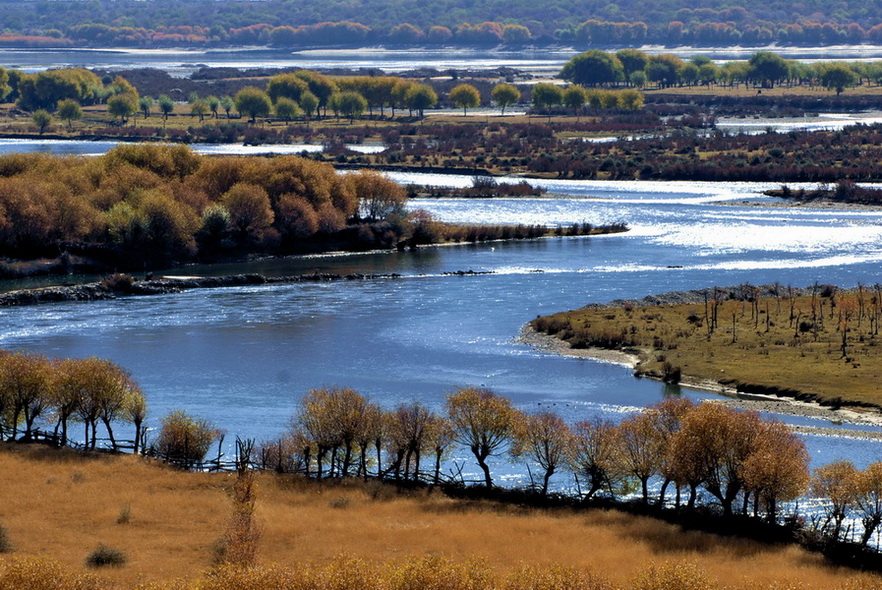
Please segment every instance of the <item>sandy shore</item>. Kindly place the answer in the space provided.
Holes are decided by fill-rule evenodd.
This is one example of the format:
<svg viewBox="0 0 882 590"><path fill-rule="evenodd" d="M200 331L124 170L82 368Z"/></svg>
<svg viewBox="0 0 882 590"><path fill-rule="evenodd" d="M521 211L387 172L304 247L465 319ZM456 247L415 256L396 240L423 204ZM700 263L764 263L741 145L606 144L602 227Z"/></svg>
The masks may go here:
<svg viewBox="0 0 882 590"><path fill-rule="evenodd" d="M727 396L731 399L715 400L711 401L740 409L761 412L805 417L829 422L833 425L869 425L882 427L882 413L875 411L858 411L850 409L834 409L815 403L771 396L741 393L715 382L691 380L685 375L680 384L685 387L707 391ZM518 342L530 345L546 352L609 363L618 364L633 370L639 362L639 356L633 353L598 348L572 349L569 344L555 337L536 332L528 325L524 325L518 337ZM882 432L858 430L842 427L808 426L796 425L791 428L797 433L865 439L882 440Z"/></svg>

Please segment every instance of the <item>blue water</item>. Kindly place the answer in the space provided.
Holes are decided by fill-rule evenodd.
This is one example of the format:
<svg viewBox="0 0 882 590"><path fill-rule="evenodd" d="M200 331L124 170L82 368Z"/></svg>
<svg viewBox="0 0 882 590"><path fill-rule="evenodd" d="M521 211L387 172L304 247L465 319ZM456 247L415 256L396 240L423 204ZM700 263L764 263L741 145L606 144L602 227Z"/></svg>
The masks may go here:
<svg viewBox="0 0 882 590"><path fill-rule="evenodd" d="M310 388L338 385L353 387L388 408L416 398L440 410L446 394L464 385L486 386L513 399L523 409L552 407L570 421L602 414L615 419L673 393L664 384L632 377L629 370L619 365L555 356L516 342L522 326L537 315L581 307L587 303L678 290L752 283L803 286L818 282L848 286L879 283L882 254L882 211L767 208L741 204L743 200L771 201L757 194L765 185L741 184L547 181L557 198L480 200L428 199L411 202L445 220L546 223L626 221L633 230L621 235L425 248L418 252L315 256L264 261L248 269L277 275L317 271L399 272L401 279L227 288L109 302L68 303L0 310L0 348L35 350L51 356L105 356L129 369L147 394L151 427L169 410L182 408L210 420L229 434L271 440L287 427L301 397ZM808 436L814 466L847 456L861 466L880 456L880 444L852 439ZM428 184L469 184L469 177L433 177L397 174L398 180ZM243 267L187 268L181 274L241 272ZM445 276L443 272L486 269L495 275ZM678 394L700 399L712 394L677 388Z"/></svg>

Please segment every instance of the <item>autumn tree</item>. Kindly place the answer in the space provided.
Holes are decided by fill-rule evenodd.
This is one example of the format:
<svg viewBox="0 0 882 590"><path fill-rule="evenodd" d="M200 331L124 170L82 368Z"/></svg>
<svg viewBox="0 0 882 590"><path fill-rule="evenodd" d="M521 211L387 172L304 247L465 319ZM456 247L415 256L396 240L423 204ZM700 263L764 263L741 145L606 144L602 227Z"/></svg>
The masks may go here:
<svg viewBox="0 0 882 590"><path fill-rule="evenodd" d="M518 413L509 400L496 394L489 390L472 387L467 387L459 390L447 397L446 405L448 415L453 427L457 441L470 449L484 473L486 487L492 487L492 480L489 467L486 461L489 457L497 453L509 442Z"/></svg>
<svg viewBox="0 0 882 590"><path fill-rule="evenodd" d="M3 351L0 355L0 397L6 400L5 404L11 407L11 418L12 440L17 437L19 421L24 420L24 439L30 439L35 420L51 407L51 365L49 360L41 355L21 352L9 353Z"/></svg>
<svg viewBox="0 0 882 590"><path fill-rule="evenodd" d="M243 239L248 236L258 236L274 222L274 213L271 207L269 196L264 188L256 184L241 182L232 186L221 198L221 203L229 213L232 225Z"/></svg>
<svg viewBox="0 0 882 590"><path fill-rule="evenodd" d="M71 99L66 99L58 102L56 114L62 120L67 121L69 129L72 128L72 121L82 119L83 113L79 103Z"/></svg>
<svg viewBox="0 0 882 590"><path fill-rule="evenodd" d="M569 85L563 92L562 98L564 106L573 109L574 114L578 115L588 101L589 95L588 91L584 87L577 85Z"/></svg>
<svg viewBox="0 0 882 590"><path fill-rule="evenodd" d="M469 84L459 84L451 90L448 97L452 104L463 109L464 117L467 113L467 109L477 107L480 103L480 93L477 88Z"/></svg>
<svg viewBox="0 0 882 590"><path fill-rule="evenodd" d="M857 474L856 483L855 509L863 525L864 529L861 539L861 545L867 545L874 533L882 522L882 462L877 461L871 464Z"/></svg>
<svg viewBox="0 0 882 590"><path fill-rule="evenodd" d="M504 115L504 111L508 106L517 102L521 96L521 92L514 85L502 83L495 86L491 92L491 97L501 109L501 114Z"/></svg>
<svg viewBox="0 0 882 590"><path fill-rule="evenodd" d="M337 108L342 115L349 118L351 124L356 117L360 117L367 109L368 104L366 99L360 93L352 91L345 91L339 93L335 96Z"/></svg>
<svg viewBox="0 0 882 590"><path fill-rule="evenodd" d="M825 501L825 519L821 526L834 540L838 540L841 535L843 522L854 507L859 494L858 488L859 472L850 461L842 460L814 469L811 482L811 494Z"/></svg>
<svg viewBox="0 0 882 590"><path fill-rule="evenodd" d="M648 503L648 480L661 472L664 450L663 441L658 434L653 414L646 412L634 415L622 421L615 431L619 450L617 457L623 473L640 481L643 504Z"/></svg>
<svg viewBox="0 0 882 590"><path fill-rule="evenodd" d="M306 116L307 120L312 119L313 114L318 112L319 100L313 93L307 90L301 94L299 104Z"/></svg>
<svg viewBox="0 0 882 590"><path fill-rule="evenodd" d="M126 92L111 96L107 102L108 113L115 118L119 118L121 123L125 124L130 116L138 110L138 95Z"/></svg>
<svg viewBox="0 0 882 590"><path fill-rule="evenodd" d="M157 452L172 462L184 468L191 468L203 460L209 449L219 435L219 431L204 419L196 418L183 411L179 410L170 413L162 419L162 426L155 444Z"/></svg>
<svg viewBox="0 0 882 590"><path fill-rule="evenodd" d="M535 109L545 109L562 104L563 98L563 91L558 85L547 83L539 83L534 85L531 91L531 103Z"/></svg>
<svg viewBox="0 0 882 590"><path fill-rule="evenodd" d="M52 122L53 117L46 109L38 109L32 113L32 120L39 130L39 134L42 135L46 129Z"/></svg>
<svg viewBox="0 0 882 590"><path fill-rule="evenodd" d="M250 116L250 123L255 123L258 116L266 116L271 112L272 106L271 98L262 90L252 86L248 86L237 92L234 98L235 107L238 112Z"/></svg>
<svg viewBox="0 0 882 590"><path fill-rule="evenodd" d="M440 482L440 472L442 459L455 441L455 434L451 422L445 417L432 414L426 428L426 444L431 450L434 457L433 484L438 485Z"/></svg>
<svg viewBox="0 0 882 590"><path fill-rule="evenodd" d="M299 103L302 94L309 91L309 85L304 79L292 73L286 73L274 76L269 79L266 88L266 92L273 103L277 103L280 98L286 98Z"/></svg>
<svg viewBox="0 0 882 590"><path fill-rule="evenodd" d="M547 494L550 478L567 459L571 454L573 443L573 435L566 423L558 415L548 412L544 412L536 414L528 414L515 422L510 453L517 458L523 457L539 464L544 471L542 484L540 492L543 497Z"/></svg>
<svg viewBox="0 0 882 590"><path fill-rule="evenodd" d="M574 437L570 457L570 464L575 473L585 478L587 489L582 491L584 499L589 500L593 498L595 494L603 489L610 491L615 487L618 481L618 475L616 471L617 459L619 447L617 443L616 428L612 422L596 418L592 420L577 422L572 429Z"/></svg>
<svg viewBox="0 0 882 590"><path fill-rule="evenodd" d="M714 403L704 403L691 410L683 417L680 429L672 439L671 446L673 455L680 464L675 470L682 474L679 479L683 478L701 482L707 491L718 500L727 516L733 514L733 503L744 487L744 462L756 448L757 438L760 432L760 419L757 413L739 411Z"/></svg>
<svg viewBox="0 0 882 590"><path fill-rule="evenodd" d="M403 187L378 172L367 170L362 170L357 173L348 175L346 180L353 189L359 204L359 214L362 219L372 221L377 221L385 219L392 215L402 214L407 197L406 192Z"/></svg>
<svg viewBox="0 0 882 590"><path fill-rule="evenodd" d="M802 440L790 431L787 425L776 421L761 423L755 448L745 460L743 468L745 487L746 492L754 495L755 505L762 504L769 522L775 523L777 517L777 509L780 502L792 500L804 494L808 487L810 478L808 466L809 458L808 453Z"/></svg>
<svg viewBox="0 0 882 590"><path fill-rule="evenodd" d="M420 118L424 117L424 113L426 109L432 108L438 103L438 97L434 90L429 86L425 84L414 84L408 88L404 96L404 100L407 108L411 111L416 111Z"/></svg>
<svg viewBox="0 0 882 590"><path fill-rule="evenodd" d="M294 118L303 113L300 108L294 100L284 97L280 97L276 102L274 106L274 110L277 115L287 122Z"/></svg>

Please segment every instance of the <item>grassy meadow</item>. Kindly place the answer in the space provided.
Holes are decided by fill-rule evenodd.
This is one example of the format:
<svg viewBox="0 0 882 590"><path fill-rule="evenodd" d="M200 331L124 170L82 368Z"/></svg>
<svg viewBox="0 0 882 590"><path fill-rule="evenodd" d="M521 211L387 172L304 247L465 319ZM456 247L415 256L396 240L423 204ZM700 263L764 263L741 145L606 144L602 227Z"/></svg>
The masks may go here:
<svg viewBox="0 0 882 590"><path fill-rule="evenodd" d="M877 291L865 288L847 293L823 286L813 295L788 296L787 289L780 287L778 296L768 293L722 290L705 302L675 305L600 307L565 312L536 319L531 324L537 331L557 336L575 348L598 347L631 349L640 356L638 369L640 373L673 381L681 374L684 380L717 383L746 390L763 391L768 387L789 395L802 394L835 405L842 403L882 405L882 349L879 345L880 296Z"/></svg>
<svg viewBox="0 0 882 590"><path fill-rule="evenodd" d="M390 486L354 481L321 484L263 472L257 479L256 518L262 533L258 551L258 567L266 585L306 570L329 577L355 563L376 588L430 587L401 585L393 573L412 567L449 572L468 568L481 584L436 586L440 588L776 588L882 588L880 578L826 565L823 558L794 546L772 545L696 532L684 532L672 524L609 510L530 509L484 502L453 500L428 491L404 492ZM0 522L13 551L0 554L0 589L23 587L21 569L55 580L27 588L80 588L265 587L256 582L234 583L237 572L209 575L215 543L224 531L232 511L231 489L236 475L187 473L131 456L82 455L67 451L0 445ZM87 570L84 559L100 544L121 551L128 560L121 566ZM571 584L539 582L538 571L549 577L564 570ZM572 572L592 572L592 585L573 586ZM356 588L339 582L308 588Z"/></svg>

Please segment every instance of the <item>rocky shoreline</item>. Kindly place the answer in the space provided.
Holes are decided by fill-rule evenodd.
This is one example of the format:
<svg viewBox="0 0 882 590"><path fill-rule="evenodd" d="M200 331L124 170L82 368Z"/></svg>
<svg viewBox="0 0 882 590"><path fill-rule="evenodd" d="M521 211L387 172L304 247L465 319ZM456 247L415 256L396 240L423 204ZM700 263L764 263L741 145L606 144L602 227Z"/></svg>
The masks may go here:
<svg viewBox="0 0 882 590"><path fill-rule="evenodd" d="M69 301L92 301L107 300L130 296L142 296L172 294L195 289L215 288L254 285L311 282L395 279L402 277L397 273L371 274L353 273L349 274L323 273L282 276L267 276L259 274L248 274L213 277L179 276L169 276L136 281L132 279L94 282L76 285L57 286L18 290L0 294L0 307L20 306ZM470 274L464 270L463 275Z"/></svg>

